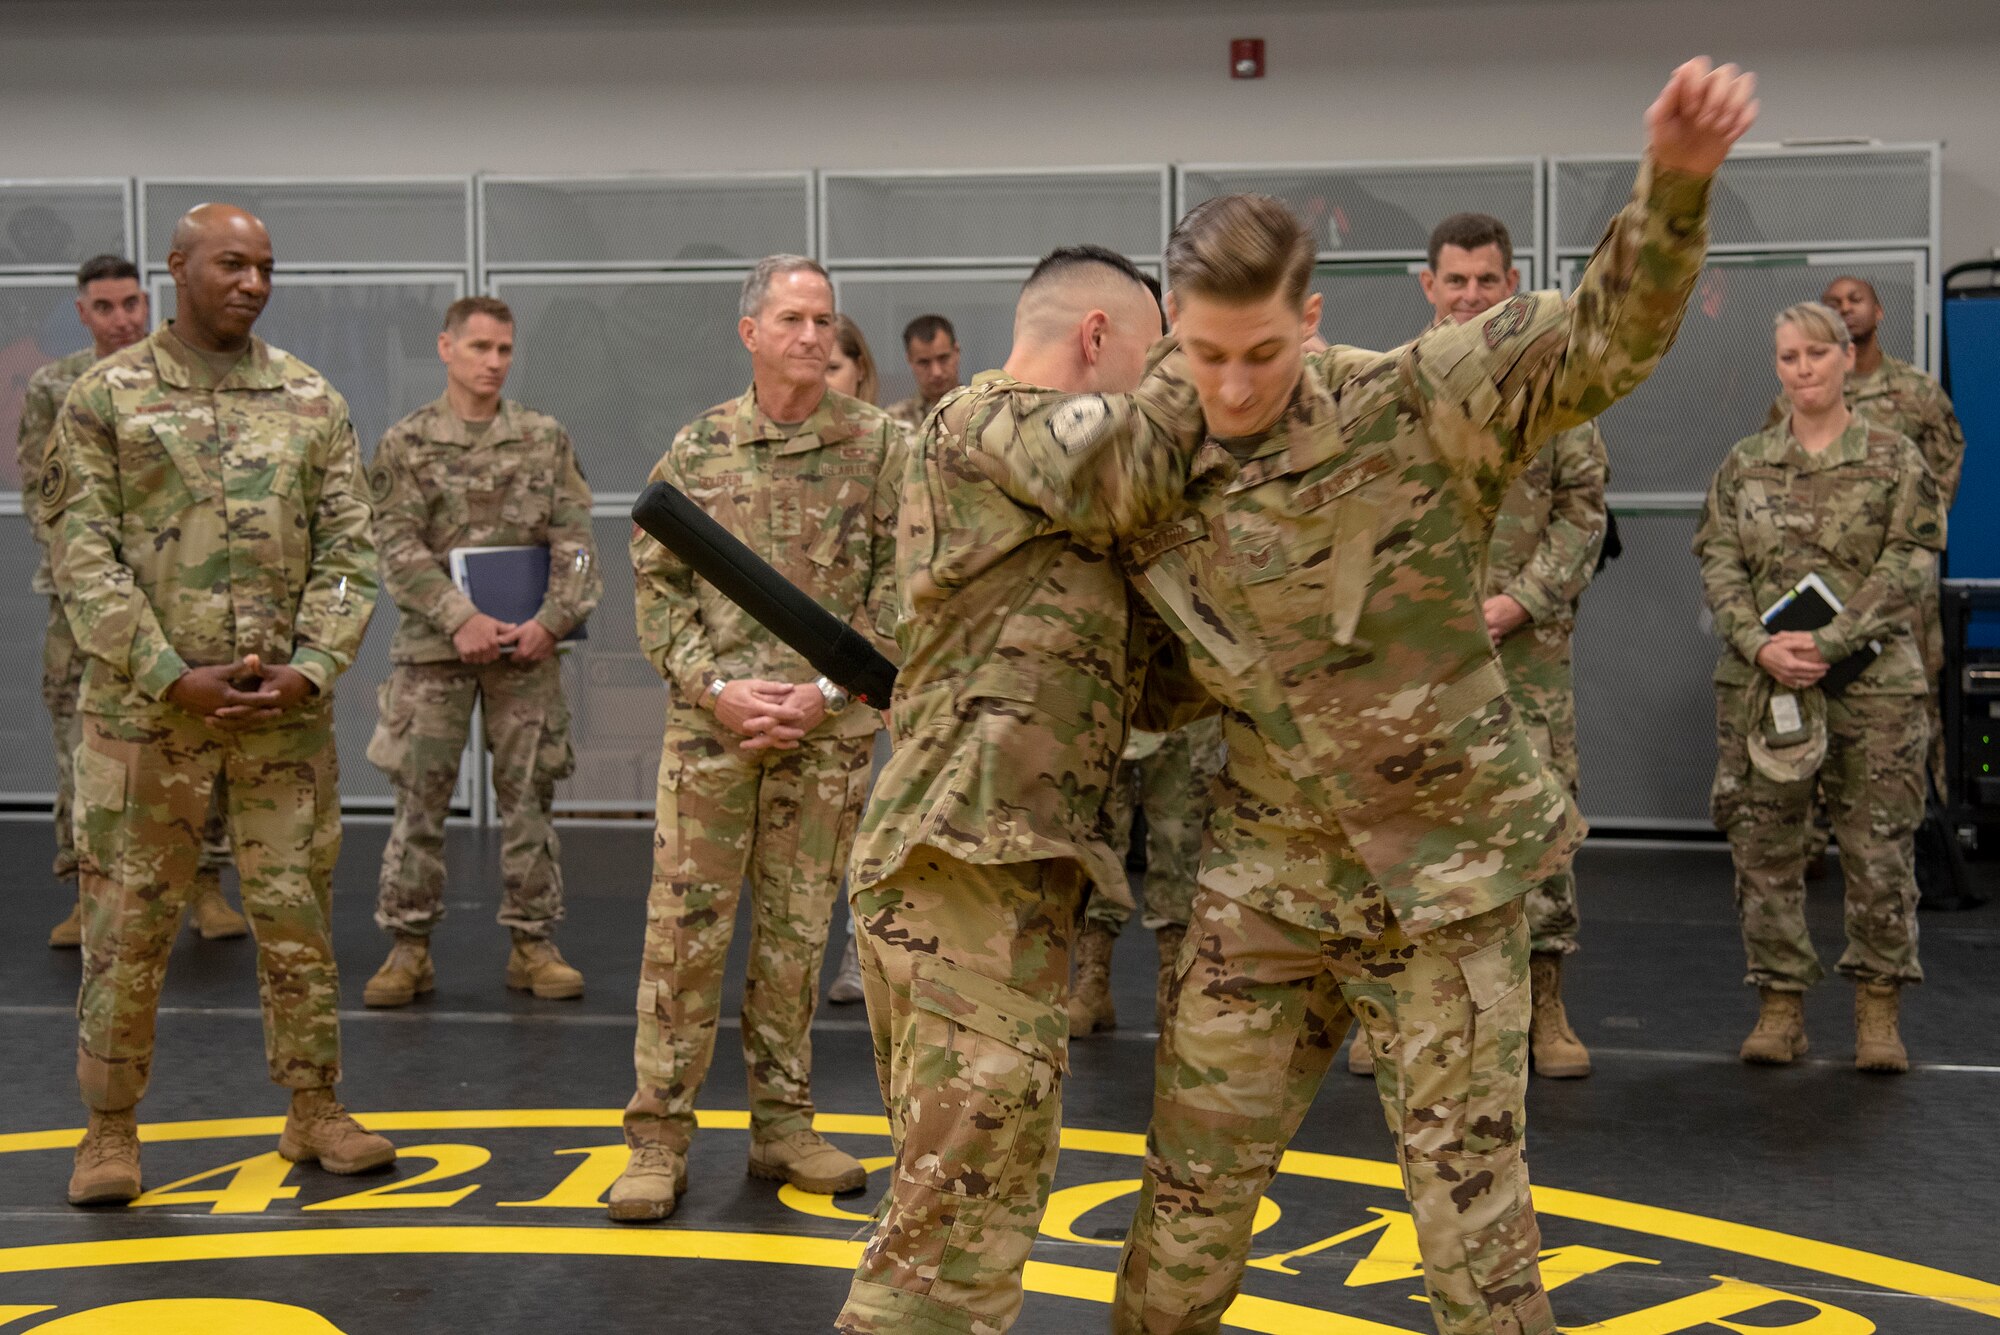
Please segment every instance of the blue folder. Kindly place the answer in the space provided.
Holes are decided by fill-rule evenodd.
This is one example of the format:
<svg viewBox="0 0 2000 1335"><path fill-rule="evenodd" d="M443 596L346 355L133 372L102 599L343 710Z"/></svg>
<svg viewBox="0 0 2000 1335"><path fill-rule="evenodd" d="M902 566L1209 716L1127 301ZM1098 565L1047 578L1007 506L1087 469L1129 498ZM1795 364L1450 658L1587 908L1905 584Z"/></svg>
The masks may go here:
<svg viewBox="0 0 2000 1335"><path fill-rule="evenodd" d="M508 624L521 624L533 618L546 597L549 580L550 554L546 546L456 547L449 552L451 578L481 612ZM564 642L587 640L587 625L581 622L564 637Z"/></svg>

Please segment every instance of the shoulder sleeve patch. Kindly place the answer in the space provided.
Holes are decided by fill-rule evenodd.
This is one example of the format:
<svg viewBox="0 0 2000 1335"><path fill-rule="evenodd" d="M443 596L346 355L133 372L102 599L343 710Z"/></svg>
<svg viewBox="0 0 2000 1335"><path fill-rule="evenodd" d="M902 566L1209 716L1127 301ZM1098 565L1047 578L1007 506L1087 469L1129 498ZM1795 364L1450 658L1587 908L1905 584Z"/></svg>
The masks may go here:
<svg viewBox="0 0 2000 1335"><path fill-rule="evenodd" d="M53 454L47 459L37 486L37 498L41 514L45 521L60 513L81 490L75 474L59 454Z"/></svg>
<svg viewBox="0 0 2000 1335"><path fill-rule="evenodd" d="M1529 325L1535 302L1529 293L1518 293L1485 318L1482 329L1484 340L1489 350L1497 349L1504 342L1519 335Z"/></svg>
<svg viewBox="0 0 2000 1335"><path fill-rule="evenodd" d="M1103 434L1111 416L1109 406L1100 394L1072 397L1060 404L1050 415L1050 433L1067 453L1075 454L1094 444Z"/></svg>
<svg viewBox="0 0 2000 1335"><path fill-rule="evenodd" d="M394 490L394 477L387 464L378 461L368 472L371 499L378 505L387 502Z"/></svg>

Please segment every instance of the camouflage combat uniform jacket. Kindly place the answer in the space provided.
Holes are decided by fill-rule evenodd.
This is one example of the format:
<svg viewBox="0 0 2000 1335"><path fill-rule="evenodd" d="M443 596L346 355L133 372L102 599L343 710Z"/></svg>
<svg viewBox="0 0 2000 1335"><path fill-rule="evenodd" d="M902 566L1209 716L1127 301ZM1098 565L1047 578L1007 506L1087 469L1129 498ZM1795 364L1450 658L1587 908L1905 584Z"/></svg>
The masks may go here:
<svg viewBox="0 0 2000 1335"><path fill-rule="evenodd" d="M48 449L59 412L71 385L97 360L94 348L85 348L44 365L33 373L26 386L17 435L17 460L23 493L31 493L45 468ZM50 566L49 549L50 536L31 499L27 508L31 531L41 552L30 585L36 594L54 595L56 591Z"/></svg>
<svg viewBox="0 0 2000 1335"><path fill-rule="evenodd" d="M485 546L547 546L550 551L550 586L535 618L558 641L591 614L603 592L590 518L591 495L566 432L554 419L507 400L477 443L442 397L398 422L386 432L369 471L382 580L402 613L389 651L393 663L459 662L452 635L478 611L451 578L448 562L452 548Z"/></svg>
<svg viewBox="0 0 2000 1335"><path fill-rule="evenodd" d="M1510 683L1536 696L1570 692L1570 647L1579 600L1593 577L1606 535L1609 460L1598 426L1593 422L1562 432L1548 443L1509 491L1494 522L1483 597L1510 596L1528 613L1529 621L1500 641L1499 652Z"/></svg>
<svg viewBox="0 0 2000 1335"><path fill-rule="evenodd" d="M1117 541L1144 594L1191 648L1195 675L1224 708L1228 755L1203 885L1313 931L1377 937L1391 916L1412 935L1510 903L1564 864L1585 833L1581 816L1518 722L1480 610L1488 543L1506 491L1552 433L1590 420L1643 380L1669 348L1705 253L1708 181L1645 163L1631 204L1614 219L1574 296L1519 294L1470 325L1441 327L1388 354L1337 347L1312 357L1288 415L1242 458L1210 439L1191 454L1174 443L1176 423L1139 397L1077 396L1016 435L1021 447L1006 483L1102 547ZM1172 379L1179 358L1168 358L1149 378Z"/></svg>
<svg viewBox="0 0 2000 1335"><path fill-rule="evenodd" d="M983 448L1003 448L1019 421L1065 396L989 371L946 397L906 468L897 544L898 636L903 652L892 713L894 748L864 815L851 865L852 888L864 890L895 871L911 851L926 844L971 863L1014 863L1068 857L1083 866L1099 893L1130 904L1130 888L1101 817L1133 709L1131 690L1165 637L1153 617L1133 618L1134 599L1115 561L1073 543L1061 526L990 485Z"/></svg>
<svg viewBox="0 0 2000 1335"><path fill-rule="evenodd" d="M1844 395L1847 406L1912 441L1938 482L1942 503L1947 512L1953 503L1961 474L1966 440L1951 403L1936 380L1912 364L1886 355L1875 371L1865 376L1849 376ZM1766 429L1780 425L1790 411L1788 400L1781 394L1773 403L1766 421Z"/></svg>
<svg viewBox="0 0 2000 1335"><path fill-rule="evenodd" d="M1882 643L1883 653L1845 690L1850 695L1925 695L1928 682L1915 631L1918 608L1946 538L1939 484L1910 440L1857 412L1842 435L1816 456L1799 446L1786 423L1736 443L1713 479L1693 546L1724 650L1713 675L1717 684L1748 686L1758 681L1757 654L1771 637L1760 615L1808 573L1818 573L1845 608L1833 621L1813 635L1823 659L1831 665L1873 641Z"/></svg>
<svg viewBox="0 0 2000 1335"><path fill-rule="evenodd" d="M358 450L345 401L314 369L253 337L247 354L219 383L169 325L95 365L79 379L66 402L38 487L42 517L52 528L55 577L81 648L89 655L80 706L84 714L146 716L166 708L164 694L190 666L225 664L247 654L295 667L312 681L323 705L359 647L376 600L376 566Z"/></svg>
<svg viewBox="0 0 2000 1335"><path fill-rule="evenodd" d="M792 433L772 423L756 402L754 387L740 397L712 408L682 429L648 478L674 484L786 578L864 634L885 654L895 657L895 531L898 481L906 448L905 430L879 409L830 390L808 418ZM674 689L668 722L704 733L723 730L706 707L710 683L754 677L795 682L813 681L818 671L650 537L635 529L631 542L638 634L642 651ZM811 735L852 737L873 734L881 724L875 711L859 705L822 720Z"/></svg>

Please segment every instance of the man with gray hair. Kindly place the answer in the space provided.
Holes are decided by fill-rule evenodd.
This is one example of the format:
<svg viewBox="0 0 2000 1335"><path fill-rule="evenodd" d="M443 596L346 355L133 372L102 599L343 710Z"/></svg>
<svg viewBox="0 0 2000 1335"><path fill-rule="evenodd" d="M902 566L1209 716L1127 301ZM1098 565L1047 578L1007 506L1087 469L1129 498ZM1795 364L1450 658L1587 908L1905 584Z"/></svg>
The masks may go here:
<svg viewBox="0 0 2000 1335"><path fill-rule="evenodd" d="M650 537L636 531L631 543L640 646L671 687L659 778L654 862L638 1003L637 1088L623 1118L631 1162L609 1192L610 1217L634 1223L666 1218L684 1190L695 1099L712 1059L725 964L742 885L750 879L752 932L741 1025L750 1088L751 1174L834 1195L863 1188L865 1169L812 1130L809 1030L832 909L867 788L877 715L848 697ZM744 284L738 333L752 360L753 384L742 396L706 411L679 432L650 476L680 488L787 578L894 656L894 556L903 431L884 411L828 389L825 376L835 320L830 280L810 258L782 254L762 260Z"/></svg>

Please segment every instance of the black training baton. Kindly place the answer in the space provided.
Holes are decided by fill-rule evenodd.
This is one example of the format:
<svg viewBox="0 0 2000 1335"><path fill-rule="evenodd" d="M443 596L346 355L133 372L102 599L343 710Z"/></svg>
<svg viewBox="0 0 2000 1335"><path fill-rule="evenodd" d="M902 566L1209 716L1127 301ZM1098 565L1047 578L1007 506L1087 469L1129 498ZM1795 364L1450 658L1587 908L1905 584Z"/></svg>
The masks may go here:
<svg viewBox="0 0 2000 1335"><path fill-rule="evenodd" d="M834 683L877 710L888 708L897 668L864 637L783 576L671 484L663 481L649 484L630 512L635 523Z"/></svg>

